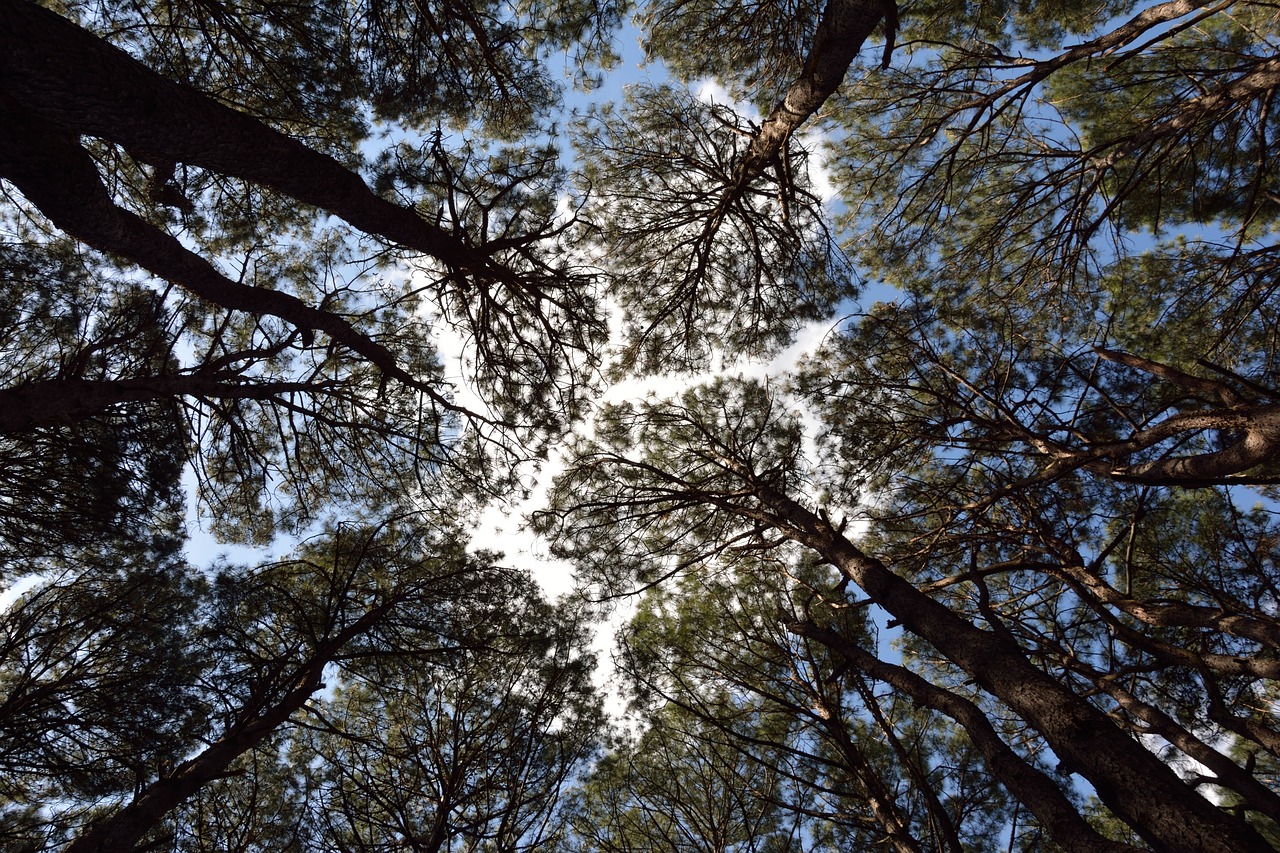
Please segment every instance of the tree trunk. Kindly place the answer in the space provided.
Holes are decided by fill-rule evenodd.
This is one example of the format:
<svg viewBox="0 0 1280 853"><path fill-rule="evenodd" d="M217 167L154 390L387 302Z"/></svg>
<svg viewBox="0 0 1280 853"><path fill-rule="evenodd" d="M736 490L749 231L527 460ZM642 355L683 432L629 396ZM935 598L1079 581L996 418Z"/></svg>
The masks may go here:
<svg viewBox="0 0 1280 853"><path fill-rule="evenodd" d="M23 108L74 135L87 135L113 142L149 162L184 163L254 182L339 216L358 229L427 254L456 269L496 279L513 278L513 274L464 241L419 217L415 212L379 197L354 173L332 158L313 150L256 119L225 106L197 90L170 81L123 52L54 13L26 0L0 0L0 87Z"/></svg>
<svg viewBox="0 0 1280 853"><path fill-rule="evenodd" d="M1247 824L1226 814L1184 784L1170 767L1136 742L1089 703L1031 664L1017 646L993 633L979 629L893 573L885 565L863 553L818 516L780 492L762 487L757 493L783 534L819 553L913 633L927 641L1035 728L1059 757L1093 785L1100 799L1156 849L1194 853L1229 853L1266 849L1266 842Z"/></svg>
<svg viewBox="0 0 1280 853"><path fill-rule="evenodd" d="M63 132L13 102L0 89L0 175L12 182L55 226L96 249L123 256L148 271L183 288L206 301L233 310L278 317L303 330L318 329L366 359L392 378L428 394L443 405L445 398L402 368L391 352L338 315L309 306L291 294L232 281L174 237L113 203L90 156L67 132Z"/></svg>
<svg viewBox="0 0 1280 853"><path fill-rule="evenodd" d="M736 196L781 154L790 136L822 107L843 81L849 67L864 43L885 16L888 9L895 9L894 0L829 0L815 33L811 50L806 57L801 73L757 131L743 157L736 167L734 182L729 191Z"/></svg>
<svg viewBox="0 0 1280 853"><path fill-rule="evenodd" d="M193 375L180 374L113 380L92 380L64 379L33 382L0 391L0 434L25 431L44 426L57 426L88 417L121 404L172 400L178 397L269 400L278 395L297 393L324 394L326 389L318 383L296 382L230 382Z"/></svg>
<svg viewBox="0 0 1280 853"><path fill-rule="evenodd" d="M840 656L861 673L889 685L921 706L941 712L959 723L983 757L991 771L1018 801L1027 806L1049 833L1053 841L1071 853L1137 853L1134 847L1105 839L1093 829L1050 778L1020 757L1002 740L980 708L968 700L933 684L902 667L886 663L837 633L808 620L787 623L788 630L825 646Z"/></svg>
<svg viewBox="0 0 1280 853"><path fill-rule="evenodd" d="M198 755L180 765L171 773L146 788L128 805L84 831L62 853L128 853L134 850L138 841L166 815L205 785L222 776L233 761L262 742L281 726L321 687L324 668L346 644L375 627L391 610L393 603L388 602L370 610L315 651L307 661L299 667L294 687L278 702L256 715L241 717L225 735Z"/></svg>

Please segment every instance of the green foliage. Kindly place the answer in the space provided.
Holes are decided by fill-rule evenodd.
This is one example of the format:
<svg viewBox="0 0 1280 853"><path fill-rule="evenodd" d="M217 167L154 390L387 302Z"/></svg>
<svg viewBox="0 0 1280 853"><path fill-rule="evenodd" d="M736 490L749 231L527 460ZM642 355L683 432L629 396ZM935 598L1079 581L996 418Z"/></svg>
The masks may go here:
<svg viewBox="0 0 1280 853"><path fill-rule="evenodd" d="M110 561L116 548L125 553L170 552L178 542L182 508L177 479L188 455L179 401L164 399L108 408L83 419L67 417L0 434L0 455L6 474L0 488L0 580L86 562ZM74 247L64 241L50 244L3 243L0 252L0 384L18 388L48 378L90 381L108 380L129 372L162 372L171 360L171 341L166 333L167 318L155 293L124 283L102 286L102 271L93 258L77 254Z"/></svg>
<svg viewBox="0 0 1280 853"><path fill-rule="evenodd" d="M305 799L308 812L306 849L379 849L393 837L431 849L443 843L488 843L505 850L536 849L558 830L558 799L575 769L591 752L601 717L591 697L591 658L581 656L582 633L567 615L536 599L524 600L513 590L500 593L508 601L481 621L479 639L449 655L447 665L424 669L420 661L377 660L314 712L336 723L313 731L293 748L295 765L321 768L305 775Z"/></svg>
<svg viewBox="0 0 1280 853"><path fill-rule="evenodd" d="M733 95L768 111L798 72L809 49L810 28L822 13L818 3L807 2L759 2L747 3L700 2L646 4L637 14L637 24L645 35L644 47L651 58L660 59L674 75L687 84L710 78L723 82ZM718 47L713 51L704 49L710 43Z"/></svg>
<svg viewBox="0 0 1280 853"><path fill-rule="evenodd" d="M620 6L591 3L448 3L364 2L352 5L335 1L303 4L192 2L131 6L91 1L60 4L61 10L87 28L103 33L169 78L190 84L315 144L348 152L368 130L367 119L428 128L442 118L459 123L481 119L490 134L518 134L556 99L557 89L540 57L553 50L577 51L583 63L607 59L607 34L623 12Z"/></svg>
<svg viewBox="0 0 1280 853"><path fill-rule="evenodd" d="M753 756L740 750L735 742L673 707L658 715L638 739L621 739L597 765L590 779L576 790L567 821L568 835L560 849L591 851L643 849L657 851L702 850L741 853L780 853L813 849L804 841L805 825L777 805L776 797L786 796L794 782L759 764Z"/></svg>
<svg viewBox="0 0 1280 853"><path fill-rule="evenodd" d="M1275 498L1280 488L1280 391L1276 391L1276 10L1263 3L745 3L657 0L634 7L644 50L679 83L647 82L562 122L559 73L587 89L616 61L610 38L631 4L595 2L61 2L0 1L0 177L0 581L33 583L0 614L0 848L18 850L390 850L1027 851L1244 850L1276 845L1280 633ZM531 526L577 569L577 594L550 603L525 571L469 546L475 508L492 497L525 496L529 463L556 449L557 478ZM818 348L768 380L717 374L643 399L587 405L603 381L691 373L775 355L810 325L845 312ZM636 605L618 632L613 677L631 728L608 722L593 684L592 621L620 598ZM197 567L183 551L187 523L268 553ZM708 77L740 104L718 104L692 94ZM864 280L891 286L880 304L856 305ZM879 38L896 42L883 69Z"/></svg>
<svg viewBox="0 0 1280 853"><path fill-rule="evenodd" d="M589 196L584 215L590 245L608 259L604 271L624 316L619 370L659 373L701 369L721 350L748 356L765 354L788 343L803 324L831 315L839 301L855 296L858 284L829 234L810 174L810 153L796 141L778 157L769 174L733 196L725 193L736 184L735 167L751 137L750 124L728 106L707 102L669 86L633 86L620 108L609 103L584 118L576 127L575 142L585 163L581 182Z"/></svg>
<svg viewBox="0 0 1280 853"><path fill-rule="evenodd" d="M325 670L326 690L307 701L294 725L239 758L227 772L179 809L155 835L180 850L379 850L406 844L434 850L447 843L492 843L505 850L537 848L554 830L559 791L573 771L592 752L600 713L589 681L594 660L582 652L584 637L577 613L553 609L518 573L478 566L445 568L435 560L385 573L380 551L364 549L358 574L344 582L350 598L364 584L401 586L401 604L375 627L334 654ZM264 613L282 609L264 595L261 570L236 584L254 583L253 603L268 602L255 635L238 638L240 654L258 656L287 645ZM271 571L310 576L324 565L311 562L278 566ZM262 693L266 686L260 680L228 693ZM321 591L331 594L337 578L330 576ZM233 661L232 649L224 648L216 659ZM298 601L299 583L287 586L292 600ZM314 630L316 617L298 627ZM283 592L278 575L268 583ZM411 581L414 572L430 574Z"/></svg>
<svg viewBox="0 0 1280 853"><path fill-rule="evenodd" d="M179 760L193 737L202 734L207 708L195 684L202 664L195 648L199 610L207 592L201 578L172 554L161 557L135 553L124 566L90 565L34 588L8 609L0 625L3 661L0 677L4 700L0 707L0 762L6 782L4 799L32 803L101 798L150 778L161 765Z"/></svg>

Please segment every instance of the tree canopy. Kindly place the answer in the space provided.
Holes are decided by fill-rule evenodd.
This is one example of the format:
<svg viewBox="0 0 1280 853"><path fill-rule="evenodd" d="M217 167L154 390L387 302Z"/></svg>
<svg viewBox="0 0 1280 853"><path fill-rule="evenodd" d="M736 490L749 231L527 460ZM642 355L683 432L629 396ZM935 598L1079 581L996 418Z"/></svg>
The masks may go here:
<svg viewBox="0 0 1280 853"><path fill-rule="evenodd" d="M20 584L0 616L0 850L663 851L1252 851L1280 847L1280 344L1278 340L1280 11L1266 2L735 2L706 0L98 2L0 2L0 585ZM550 601L527 564L501 554L476 528L479 510L496 502L512 511L532 495L528 529L574 567L574 592ZM592 638L606 616L622 613L606 677L626 708L607 714ZM639 38L651 75L642 82L619 65L618 40ZM191 524L238 548L234 559L192 552ZM655 390L630 400L605 392L629 379Z"/></svg>

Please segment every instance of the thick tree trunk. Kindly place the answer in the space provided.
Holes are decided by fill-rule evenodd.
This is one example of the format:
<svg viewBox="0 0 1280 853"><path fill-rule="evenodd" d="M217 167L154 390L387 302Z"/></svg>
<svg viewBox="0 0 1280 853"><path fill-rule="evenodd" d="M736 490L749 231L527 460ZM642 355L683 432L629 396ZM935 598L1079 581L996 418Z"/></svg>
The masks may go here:
<svg viewBox="0 0 1280 853"><path fill-rule="evenodd" d="M280 395L298 393L326 393L322 385L303 382L230 382L193 375L172 375L113 380L81 380L73 379L38 381L0 390L0 433L20 432L39 427L60 425L91 416L117 405L189 397L221 399L248 399L267 400Z"/></svg>
<svg viewBox="0 0 1280 853"><path fill-rule="evenodd" d="M390 377L430 395L439 404L448 405L442 395L406 371L387 348L356 329L342 317L312 307L286 292L251 286L230 280L202 257L189 250L174 237L113 203L90 156L73 138L17 105L0 90L0 176L12 182L55 226L88 245L125 258L209 302L233 310L278 317L303 330L318 329L372 363Z"/></svg>
<svg viewBox="0 0 1280 853"><path fill-rule="evenodd" d="M895 9L894 0L829 0L816 30L811 49L806 58L801 73L754 135L746 152L736 167L731 193L738 195L781 154L790 136L819 110L842 83L849 67L866 40L885 17L887 10Z"/></svg>
<svg viewBox="0 0 1280 853"><path fill-rule="evenodd" d="M246 714L221 738L195 757L178 766L174 771L146 788L128 805L84 831L78 838L65 848L64 853L127 853L134 850L138 841L167 814L208 783L221 777L233 761L265 740L303 706L314 693L321 688L323 669L347 643L374 628L392 608L392 603L386 603L370 610L315 651L309 660L298 668L295 686L279 701L257 714Z"/></svg>
<svg viewBox="0 0 1280 853"><path fill-rule="evenodd" d="M0 87L24 109L71 134L92 136L119 144L137 156L153 162L184 163L254 182L339 216L361 231L427 254L460 271L471 272L493 280L513 279L513 273L497 265L482 251L419 217L415 212L379 197L354 173L331 158L249 116L222 105L197 90L170 81L118 49L54 13L26 0L0 0Z"/></svg>
<svg viewBox="0 0 1280 853"><path fill-rule="evenodd" d="M1280 797L1248 771L1190 732L1162 710L1141 700L1121 687L1117 678L1109 674L1101 674L1093 679L1103 690L1113 697L1123 709L1146 725L1150 733L1162 737L1186 755L1204 765L1221 784L1240 796L1245 806L1280 823Z"/></svg>
<svg viewBox="0 0 1280 853"><path fill-rule="evenodd" d="M1087 449L1063 449L1041 444L1040 449L1051 457L1049 470L1078 468L1126 482L1154 485L1175 485L1190 487L1250 482L1249 471L1280 456L1280 405L1254 405L1246 407L1175 414L1122 440L1097 443ZM1236 433L1240 436L1232 443L1220 450L1190 455L1169 456L1146 462L1125 464L1124 460L1171 440L1203 431Z"/></svg>
<svg viewBox="0 0 1280 853"><path fill-rule="evenodd" d="M1108 840L1100 835L1085 821L1059 788L1050 778L1017 755L1000 737L982 711L970 701L935 685L902 667L886 663L837 633L808 620L787 623L788 630L825 646L845 659L854 668L872 678L889 685L918 704L943 713L961 725L983 757L992 772L1010 792L1034 814L1056 843L1071 853L1137 853L1133 847Z"/></svg>
<svg viewBox="0 0 1280 853"><path fill-rule="evenodd" d="M926 595L854 546L820 517L779 492L764 488L756 492L782 533L819 553L910 631L928 642L972 677L985 690L1005 703L1043 736L1054 752L1093 786L1101 800L1156 849L1194 853L1229 853L1267 849L1264 841L1247 823L1228 815L1184 784L1173 770L1121 730L1100 711L1030 663L1017 646L991 632L978 628Z"/></svg>
<svg viewBox="0 0 1280 853"><path fill-rule="evenodd" d="M1257 406L1234 417L1205 415L1198 419L1205 421L1204 427L1199 427L1194 416L1174 416L1185 432L1199 428L1237 430L1244 432L1237 441L1221 450L1192 456L1170 457L1149 462L1115 467L1109 472L1112 477L1129 482L1159 485L1209 483L1224 483L1280 455L1280 406Z"/></svg>

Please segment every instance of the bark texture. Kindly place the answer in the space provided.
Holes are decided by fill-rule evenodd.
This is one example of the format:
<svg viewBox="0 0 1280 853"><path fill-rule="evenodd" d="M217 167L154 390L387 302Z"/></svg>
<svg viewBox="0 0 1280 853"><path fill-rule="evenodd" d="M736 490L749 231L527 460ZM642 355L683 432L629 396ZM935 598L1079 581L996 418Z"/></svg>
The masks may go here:
<svg viewBox="0 0 1280 853"><path fill-rule="evenodd" d="M389 602L372 609L323 644L296 670L293 687L278 701L255 714L248 711L220 738L203 751L145 789L128 805L91 827L64 849L64 853L127 853L134 850L139 840L167 814L205 785L223 776L233 761L262 742L305 705L306 701L321 687L324 668L345 645L374 628L393 607Z"/></svg>
<svg viewBox="0 0 1280 853"><path fill-rule="evenodd" d="M1005 744L981 710L968 700L933 684L904 668L886 663L835 632L808 620L786 624L791 632L818 642L840 655L852 666L869 676L890 685L920 705L939 711L958 722L970 737L993 772L1017 799L1027 806L1049 832L1055 842L1071 853L1134 853L1136 848L1108 840L1097 833L1081 816L1055 783L1046 775L1026 762Z"/></svg>
<svg viewBox="0 0 1280 853"><path fill-rule="evenodd" d="M757 492L772 521L795 541L817 551L910 631L924 639L1035 728L1060 758L1094 786L1100 799L1156 849L1192 853L1228 853L1266 849L1266 843L1248 824L1223 812L1182 782L1174 771L1110 721L1104 714L1029 662L1018 647L997 634L976 627L890 571L884 564L859 550L826 521L788 497L766 487Z"/></svg>
<svg viewBox="0 0 1280 853"><path fill-rule="evenodd" d="M725 195L736 197L781 154L790 136L817 112L842 83L849 68L865 41L886 16L886 0L829 0L815 33L812 48L806 58L800 74L756 132L735 171L735 179Z"/></svg>
<svg viewBox="0 0 1280 853"><path fill-rule="evenodd" d="M256 183L338 216L362 231L427 254L455 269L499 280L513 280L515 275L457 236L422 219L413 211L379 197L355 174L333 158L312 149L256 119L225 106L197 90L168 80L123 52L54 13L25 0L0 0L0 89L29 113L75 136L86 135L113 142L153 164L185 163Z"/></svg>

